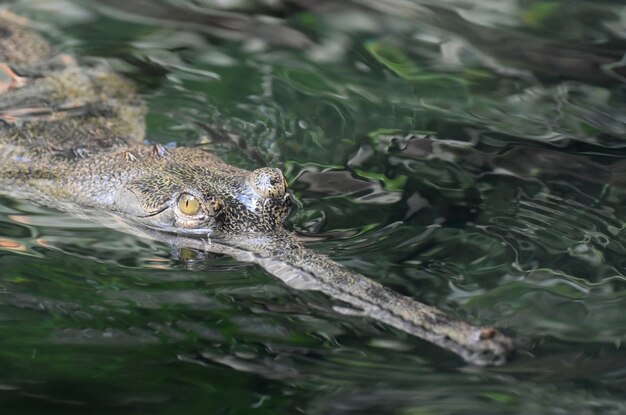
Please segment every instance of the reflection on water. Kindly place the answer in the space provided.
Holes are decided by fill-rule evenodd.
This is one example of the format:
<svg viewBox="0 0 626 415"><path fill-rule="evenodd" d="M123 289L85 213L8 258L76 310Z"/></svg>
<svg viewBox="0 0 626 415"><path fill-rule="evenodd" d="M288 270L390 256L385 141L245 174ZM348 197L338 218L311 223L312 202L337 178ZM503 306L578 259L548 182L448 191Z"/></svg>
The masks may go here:
<svg viewBox="0 0 626 415"><path fill-rule="evenodd" d="M626 117L625 89L626 7L615 1L442 1L438 3L400 0L303 1L17 0L14 7L34 20L58 46L86 60L104 59L138 83L149 105L148 140L179 145L204 145L230 162L248 168L268 164L284 168L301 207L289 222L314 248L394 289L474 322L498 325L516 336L520 350L514 363L497 369L474 369L440 349L370 320L339 314L332 301L319 293L293 291L255 267L224 257L175 252L160 243L114 231L24 202L0 198L0 405L5 413L161 412L362 414L367 413L437 414L448 413L625 413L626 357L623 351L626 299L624 220Z"/></svg>

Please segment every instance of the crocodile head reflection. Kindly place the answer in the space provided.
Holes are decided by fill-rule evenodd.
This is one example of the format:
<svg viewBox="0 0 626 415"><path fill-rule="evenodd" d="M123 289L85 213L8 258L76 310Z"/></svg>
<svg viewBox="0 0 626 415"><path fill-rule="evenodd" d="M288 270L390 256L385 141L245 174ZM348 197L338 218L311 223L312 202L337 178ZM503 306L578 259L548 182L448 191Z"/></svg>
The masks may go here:
<svg viewBox="0 0 626 415"><path fill-rule="evenodd" d="M132 163L133 177L116 190L113 204L119 213L147 226L164 231L190 234L260 232L267 233L279 229L294 205L284 176L279 169L267 167L249 171L230 166L211 154L199 149L189 148L180 148L154 154L142 154L140 150L132 154L133 160L125 163Z"/></svg>

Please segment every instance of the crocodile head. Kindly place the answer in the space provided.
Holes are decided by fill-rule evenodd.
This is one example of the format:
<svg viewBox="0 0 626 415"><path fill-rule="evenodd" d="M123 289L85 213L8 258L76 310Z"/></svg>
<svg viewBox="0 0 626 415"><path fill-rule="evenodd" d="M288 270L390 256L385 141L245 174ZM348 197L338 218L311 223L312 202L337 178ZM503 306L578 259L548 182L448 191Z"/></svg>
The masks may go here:
<svg viewBox="0 0 626 415"><path fill-rule="evenodd" d="M112 202L116 211L136 222L162 231L186 234L199 234L259 232L267 233L278 230L294 205L285 178L280 169L265 167L250 171L236 168L225 163L216 157L200 149L188 148L166 150L159 155L143 154L140 150L132 154L133 160L125 162L121 177L130 177L130 180L120 180L124 183L115 189Z"/></svg>

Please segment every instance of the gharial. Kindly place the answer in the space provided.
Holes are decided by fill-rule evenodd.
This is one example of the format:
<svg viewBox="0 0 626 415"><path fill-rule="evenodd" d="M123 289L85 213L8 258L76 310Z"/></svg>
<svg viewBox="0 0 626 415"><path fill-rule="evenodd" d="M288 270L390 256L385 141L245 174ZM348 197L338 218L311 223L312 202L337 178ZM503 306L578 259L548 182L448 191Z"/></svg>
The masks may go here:
<svg viewBox="0 0 626 415"><path fill-rule="evenodd" d="M267 167L249 171L232 166L201 148L168 148L144 143L145 106L131 83L103 65L80 66L73 57L59 53L22 18L4 10L0 17L0 193L13 198L29 200L77 215L92 211L115 215L129 225L125 230L160 239L174 246L231 255L237 260L255 263L293 288L317 290L352 307L351 312L382 322L456 353L468 362L479 365L498 365L507 361L514 351L513 340L495 328L473 326L442 311L399 294L307 248L282 226L293 204L281 170Z"/></svg>

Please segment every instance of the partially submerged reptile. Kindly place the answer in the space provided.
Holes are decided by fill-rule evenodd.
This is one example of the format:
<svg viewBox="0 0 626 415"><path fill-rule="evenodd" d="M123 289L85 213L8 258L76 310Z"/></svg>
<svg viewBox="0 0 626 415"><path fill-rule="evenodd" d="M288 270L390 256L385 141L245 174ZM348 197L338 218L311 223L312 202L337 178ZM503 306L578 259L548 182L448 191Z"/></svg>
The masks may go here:
<svg viewBox="0 0 626 415"><path fill-rule="evenodd" d="M281 170L265 167L250 172L227 164L201 148L168 148L144 143L144 105L131 83L103 66L79 66L71 56L59 54L22 19L8 12L1 12L0 21L0 193L15 198L27 199L77 215L95 211L115 215L129 224L132 232L157 238L177 247L228 254L239 260L255 263L294 288L318 290L352 307L349 313L367 316L434 343L477 365L497 365L506 362L513 353L513 341L495 328L473 326L432 307L403 296L307 248L282 226L291 209L292 202Z"/></svg>

